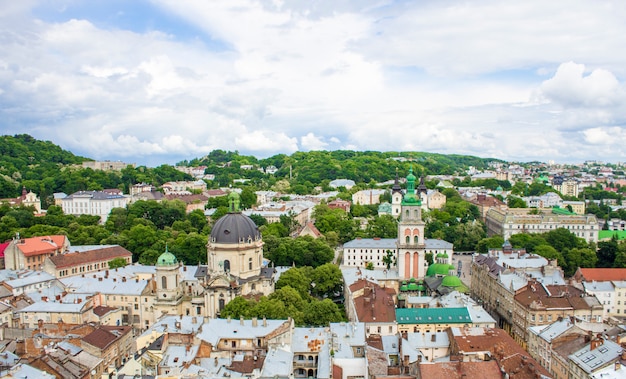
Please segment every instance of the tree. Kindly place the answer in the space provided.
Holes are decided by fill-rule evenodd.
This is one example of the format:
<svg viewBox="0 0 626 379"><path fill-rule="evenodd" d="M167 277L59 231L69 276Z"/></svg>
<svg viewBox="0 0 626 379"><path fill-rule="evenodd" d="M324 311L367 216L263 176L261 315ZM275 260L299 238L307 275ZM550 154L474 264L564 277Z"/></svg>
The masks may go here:
<svg viewBox="0 0 626 379"><path fill-rule="evenodd" d="M475 249L478 253L485 254L489 252L489 249L501 248L504 243L503 237L499 235L495 236L481 239L476 245Z"/></svg>
<svg viewBox="0 0 626 379"><path fill-rule="evenodd" d="M602 241L598 242L598 247L597 256L598 258L597 267L604 268L613 267L617 255L618 249L618 245L617 240L614 236L610 241Z"/></svg>
<svg viewBox="0 0 626 379"><path fill-rule="evenodd" d="M293 267L281 274L278 280L275 285L276 290L280 289L283 287L288 286L296 290L304 300L309 298L309 292L311 283L311 279L306 276L300 268Z"/></svg>
<svg viewBox="0 0 626 379"><path fill-rule="evenodd" d="M586 246L586 242L581 238L572 233L568 230L564 228L557 228L559 229L552 230L544 234L544 239L553 247L558 251L562 251L565 249L581 248Z"/></svg>
<svg viewBox="0 0 626 379"><path fill-rule="evenodd" d="M393 264L394 267L397 263L396 258L394 252L390 250L386 250L385 255L382 259L383 263L385 264L388 272Z"/></svg>
<svg viewBox="0 0 626 379"><path fill-rule="evenodd" d="M241 317L246 318L250 316L253 306L253 304L244 298L240 296L238 296L226 304L224 308L220 313L220 317L223 318L232 317L230 318L237 319Z"/></svg>
<svg viewBox="0 0 626 379"><path fill-rule="evenodd" d="M509 196L507 200L507 204L509 208L526 208L527 206L526 202L522 199L517 197L511 196Z"/></svg>
<svg viewBox="0 0 626 379"><path fill-rule="evenodd" d="M254 213L249 216L255 224L259 227L267 224L267 220L262 216Z"/></svg>
<svg viewBox="0 0 626 379"><path fill-rule="evenodd" d="M345 319L339 307L329 299L325 299L320 301L313 301L306 306L304 310L304 324L308 326L326 326L330 323L344 321Z"/></svg>
<svg viewBox="0 0 626 379"><path fill-rule="evenodd" d="M544 245L540 245L536 247L534 253L543 257L550 260L555 259L557 259L557 263L561 265L565 264L564 263L564 259L561 253L556 250L551 246L546 244Z"/></svg>
<svg viewBox="0 0 626 379"><path fill-rule="evenodd" d="M312 293L320 298L333 298L342 293L343 287L343 277L340 269L335 265L331 263L326 263L326 264L316 267L313 271L311 279L312 279Z"/></svg>
<svg viewBox="0 0 626 379"><path fill-rule="evenodd" d="M109 261L108 264L109 269L113 269L117 268L124 267L128 264L127 263L125 259L121 257L117 257Z"/></svg>
<svg viewBox="0 0 626 379"><path fill-rule="evenodd" d="M382 215L374 217L374 219L369 222L368 227L368 233L370 237L385 238L397 238L397 220L393 217L389 215Z"/></svg>

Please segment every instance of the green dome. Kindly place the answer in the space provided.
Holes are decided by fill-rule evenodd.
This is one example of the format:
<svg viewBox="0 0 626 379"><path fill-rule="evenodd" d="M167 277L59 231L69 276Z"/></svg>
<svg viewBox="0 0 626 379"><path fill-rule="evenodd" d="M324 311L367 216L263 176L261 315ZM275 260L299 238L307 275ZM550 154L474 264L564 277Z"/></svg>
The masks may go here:
<svg viewBox="0 0 626 379"><path fill-rule="evenodd" d="M413 278L410 278L409 282L411 283L415 283L416 281L416 279L412 277Z"/></svg>
<svg viewBox="0 0 626 379"><path fill-rule="evenodd" d="M457 276L449 275L445 277L444 278L442 282L442 286L447 287L458 287L462 286L462 282L461 281Z"/></svg>
<svg viewBox="0 0 626 379"><path fill-rule="evenodd" d="M408 287L407 285L403 285L400 287L400 291L404 292L407 291L408 291Z"/></svg>
<svg viewBox="0 0 626 379"><path fill-rule="evenodd" d="M422 291L422 292L426 290L424 285L420 284L418 285L417 286L417 291Z"/></svg>
<svg viewBox="0 0 626 379"><path fill-rule="evenodd" d="M415 283L410 283L408 286L408 290L411 291L417 291L418 289L418 285Z"/></svg>
<svg viewBox="0 0 626 379"><path fill-rule="evenodd" d="M167 250L166 246L166 251L158 257L156 266L169 266L176 265L179 263L178 262L175 256Z"/></svg>
<svg viewBox="0 0 626 379"><path fill-rule="evenodd" d="M439 263L435 263L431 265L430 265L428 269L427 270L426 276L430 277L438 275L443 276L444 276L448 275L450 270L456 270L455 266L449 264Z"/></svg>

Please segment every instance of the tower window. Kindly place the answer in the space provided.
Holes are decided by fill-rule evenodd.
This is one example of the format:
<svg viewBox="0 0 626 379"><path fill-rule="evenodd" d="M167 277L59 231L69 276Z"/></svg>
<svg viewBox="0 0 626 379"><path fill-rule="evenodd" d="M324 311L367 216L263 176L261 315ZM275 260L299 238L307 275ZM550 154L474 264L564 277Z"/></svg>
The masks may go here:
<svg viewBox="0 0 626 379"><path fill-rule="evenodd" d="M162 276L161 281L162 289L167 289L167 278L166 276Z"/></svg>

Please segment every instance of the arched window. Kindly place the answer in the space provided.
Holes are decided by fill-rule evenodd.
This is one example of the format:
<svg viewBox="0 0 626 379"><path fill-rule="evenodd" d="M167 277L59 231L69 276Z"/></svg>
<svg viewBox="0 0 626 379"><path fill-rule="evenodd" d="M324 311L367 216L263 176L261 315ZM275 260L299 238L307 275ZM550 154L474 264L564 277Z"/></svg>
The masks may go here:
<svg viewBox="0 0 626 379"><path fill-rule="evenodd" d="M166 276L162 276L161 281L162 289L167 289L167 278Z"/></svg>
<svg viewBox="0 0 626 379"><path fill-rule="evenodd" d="M414 237L414 244L418 244L419 240L419 236L417 235L415 236Z"/></svg>
<svg viewBox="0 0 626 379"><path fill-rule="evenodd" d="M250 256L248 264L249 263L248 267L249 265L249 270L252 270L252 259Z"/></svg>
<svg viewBox="0 0 626 379"><path fill-rule="evenodd" d="M225 272L229 272L230 270L230 262L229 260L225 260L224 263L224 270Z"/></svg>
<svg viewBox="0 0 626 379"><path fill-rule="evenodd" d="M225 305L225 300L223 299L219 299L219 310L222 311L224 309Z"/></svg>
<svg viewBox="0 0 626 379"><path fill-rule="evenodd" d="M406 238L405 239L407 244L411 243L410 242L410 236L406 236Z"/></svg>

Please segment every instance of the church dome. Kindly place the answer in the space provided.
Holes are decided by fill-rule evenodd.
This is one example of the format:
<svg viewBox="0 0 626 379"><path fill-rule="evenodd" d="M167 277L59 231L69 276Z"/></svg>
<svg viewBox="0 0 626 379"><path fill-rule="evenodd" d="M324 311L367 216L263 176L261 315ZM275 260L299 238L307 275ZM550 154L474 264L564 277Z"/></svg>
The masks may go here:
<svg viewBox="0 0 626 379"><path fill-rule="evenodd" d="M168 251L166 246L166 251L158 257L156 265L159 266L168 266L177 265L178 263L177 259L173 254Z"/></svg>
<svg viewBox="0 0 626 379"><path fill-rule="evenodd" d="M260 233L257 226L252 219L247 216L240 213L229 213L217 220L217 221L212 229L210 237L214 243L218 243L235 244L248 241L250 239L254 241L260 239Z"/></svg>
<svg viewBox="0 0 626 379"><path fill-rule="evenodd" d="M434 263L428 267L426 274L427 277L440 276L446 276L448 275L450 270L454 270L455 266L453 265L441 263Z"/></svg>
<svg viewBox="0 0 626 379"><path fill-rule="evenodd" d="M445 287L458 287L462 286L462 283L460 279L456 276L452 275L449 275L443 278L441 285Z"/></svg>

